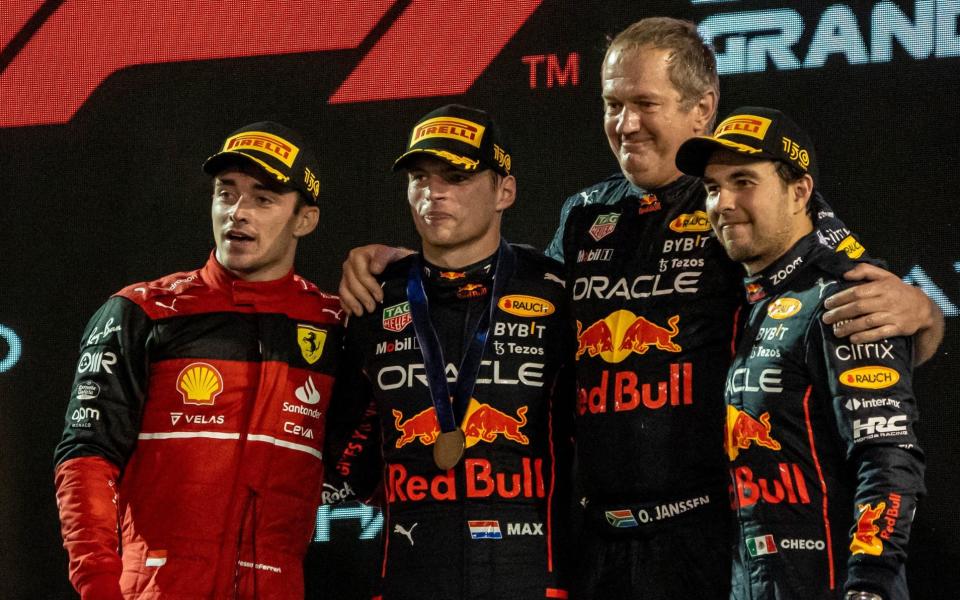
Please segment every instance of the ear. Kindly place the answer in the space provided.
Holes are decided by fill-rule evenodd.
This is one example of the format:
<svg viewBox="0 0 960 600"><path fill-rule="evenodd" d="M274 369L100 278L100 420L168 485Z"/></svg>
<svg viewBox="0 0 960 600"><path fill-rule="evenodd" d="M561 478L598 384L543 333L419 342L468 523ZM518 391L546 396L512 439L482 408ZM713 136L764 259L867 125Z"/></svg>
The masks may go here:
<svg viewBox="0 0 960 600"><path fill-rule="evenodd" d="M807 205L811 197L814 184L812 178L808 173L802 177L789 185L793 191L793 196L791 200L794 204L794 213L806 213Z"/></svg>
<svg viewBox="0 0 960 600"><path fill-rule="evenodd" d="M295 238L301 238L313 232L318 225L319 219L319 207L312 205L304 205L294 217L296 221L293 233Z"/></svg>
<svg viewBox="0 0 960 600"><path fill-rule="evenodd" d="M515 201L517 189L515 176L509 175L502 178L498 191L498 199L495 207L498 212L501 212L512 206Z"/></svg>
<svg viewBox="0 0 960 600"><path fill-rule="evenodd" d="M710 133L709 129L715 118L718 105L718 95L716 90L710 89L704 93L691 110L694 121L695 130L694 135L705 135Z"/></svg>

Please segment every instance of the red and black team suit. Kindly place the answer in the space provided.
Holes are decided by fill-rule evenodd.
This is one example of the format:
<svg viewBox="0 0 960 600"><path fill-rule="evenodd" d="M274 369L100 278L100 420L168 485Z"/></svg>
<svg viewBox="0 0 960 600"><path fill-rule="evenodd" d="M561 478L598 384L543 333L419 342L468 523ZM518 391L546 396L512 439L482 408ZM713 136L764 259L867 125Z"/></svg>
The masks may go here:
<svg viewBox="0 0 960 600"><path fill-rule="evenodd" d="M573 410L572 355L573 341L559 264L530 249L502 244L499 252L512 252L516 264L493 311L475 387L462 424L467 446L463 457L454 468L444 471L434 463L433 448L441 431L432 400L406 288L414 255L391 265L382 277L384 300L380 311L350 320L346 335L345 364L355 369L353 378L340 372L336 401L362 406L373 400L367 416L375 420L375 428L354 432L328 482L364 499L382 473L386 499L385 556L378 596L387 599L521 599L566 598L569 496ZM422 270L430 317L446 362L446 376L452 385L481 313L489 308L495 256L455 272L423 263ZM369 468L382 451L383 470Z"/></svg>
<svg viewBox="0 0 960 600"><path fill-rule="evenodd" d="M730 505L722 447L724 409L722 393L737 325L735 315L743 302L742 267L729 259L711 231L705 211L705 193L701 179L684 175L661 189L643 191L618 174L567 199L561 216L567 285L579 340L576 356L577 386L577 491L583 494L585 537L579 548L577 585L579 598L621 597L670 598L685 592L689 597L725 599L729 596L730 551L729 544ZM827 246L849 248L856 240L817 194L815 220L820 241ZM556 257L557 238L547 249Z"/></svg>
<svg viewBox="0 0 960 600"><path fill-rule="evenodd" d="M85 598L115 598L119 587L127 598L295 598L303 596L302 563L320 500L324 422L342 337L339 302L292 272L276 281L248 282L235 278L212 255L203 268L129 286L108 300L90 321L84 335L63 438L56 450L56 487L65 546L70 556L70 579Z"/></svg>
<svg viewBox="0 0 960 600"><path fill-rule="evenodd" d="M903 567L917 495L923 493L923 457L914 428L919 414L912 390L912 339L899 337L866 344L852 344L836 337L822 321L824 299L847 286L841 274L853 266L845 255L833 253L810 234L759 274L745 280L751 305L725 387L727 423L725 440L736 523L732 598L747 600L842 598L846 589L877 593L885 600L908 599Z"/></svg>

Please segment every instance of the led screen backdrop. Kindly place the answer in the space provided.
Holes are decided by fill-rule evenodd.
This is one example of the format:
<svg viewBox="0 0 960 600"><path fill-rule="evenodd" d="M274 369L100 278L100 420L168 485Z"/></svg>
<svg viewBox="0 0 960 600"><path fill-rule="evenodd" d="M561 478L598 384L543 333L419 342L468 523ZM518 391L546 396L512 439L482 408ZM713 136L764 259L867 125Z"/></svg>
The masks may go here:
<svg viewBox="0 0 960 600"><path fill-rule="evenodd" d="M0 554L3 598L71 598L52 488L52 451L60 435L82 327L104 298L128 283L199 266L210 251L209 186L199 166L227 133L244 123L270 119L294 126L315 140L321 156L321 231L301 245L299 271L332 291L346 250L367 241L414 244L400 180L388 170L415 118L440 104L456 101L485 107L496 115L512 144L521 195L504 223L507 238L543 247L552 235L563 198L617 170L602 132L597 76L607 36L644 16L667 15L693 19L717 47L721 75L721 115L744 103L780 107L806 128L816 142L821 168L820 188L873 254L887 259L895 272L926 290L948 314L947 338L939 355L917 373L929 495L919 506L909 571L916 598L945 598L957 589L960 530L958 452L960 249L956 236L956 190L960 188L960 2L953 0L819 2L731 0L576 3L553 0L448 3L426 0L91 2L75 0L23 0L4 4L0 30L0 208L4 232L0 239L0 474ZM315 598L361 597L377 562L382 519L374 509L352 506L318 512L317 540L308 559L308 593Z"/></svg>

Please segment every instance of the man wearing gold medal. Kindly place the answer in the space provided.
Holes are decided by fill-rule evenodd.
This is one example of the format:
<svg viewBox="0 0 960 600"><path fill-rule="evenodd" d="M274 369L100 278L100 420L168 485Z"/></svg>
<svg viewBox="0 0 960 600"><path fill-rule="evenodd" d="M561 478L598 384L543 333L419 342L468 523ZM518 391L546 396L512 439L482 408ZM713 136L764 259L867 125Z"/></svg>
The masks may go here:
<svg viewBox="0 0 960 600"><path fill-rule="evenodd" d="M384 474L386 513L385 561L378 594L385 600L412 598L566 598L566 512L568 508L574 400L570 369L575 340L566 309L560 264L529 248L509 245L500 238L501 216L517 197L512 158L494 121L483 111L450 104L426 115L415 124L406 149L393 167L406 173L411 214L422 243L421 252L393 263L381 277L384 300L381 310L351 320L346 337L346 362L355 372L340 376L338 399L357 408L367 405L368 428L355 431L330 476L330 485L363 498L380 473ZM383 456L384 469L371 468L369 459Z"/></svg>

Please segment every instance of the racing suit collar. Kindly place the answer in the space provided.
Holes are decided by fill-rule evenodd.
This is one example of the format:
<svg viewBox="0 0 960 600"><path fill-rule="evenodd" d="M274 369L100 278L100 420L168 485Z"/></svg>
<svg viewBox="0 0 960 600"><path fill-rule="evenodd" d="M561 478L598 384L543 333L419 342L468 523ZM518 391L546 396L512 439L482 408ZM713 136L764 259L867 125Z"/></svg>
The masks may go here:
<svg viewBox="0 0 960 600"><path fill-rule="evenodd" d="M462 300L483 297L489 293L497 252L480 261L455 270L438 267L424 260L423 265L424 284L431 299L443 301L452 300Z"/></svg>
<svg viewBox="0 0 960 600"><path fill-rule="evenodd" d="M780 257L759 273L743 278L748 302L754 303L777 293L783 288L799 273L804 269L811 253L821 249L827 252L831 251L825 247L820 245L816 233L810 233L802 238Z"/></svg>
<svg viewBox="0 0 960 600"><path fill-rule="evenodd" d="M213 250L201 271L201 277L208 286L222 293L230 295L234 304L239 305L249 305L261 308L267 308L272 304L279 303L288 298L291 291L297 287L292 269L284 276L276 280L257 282L249 282L239 278L220 264Z"/></svg>

